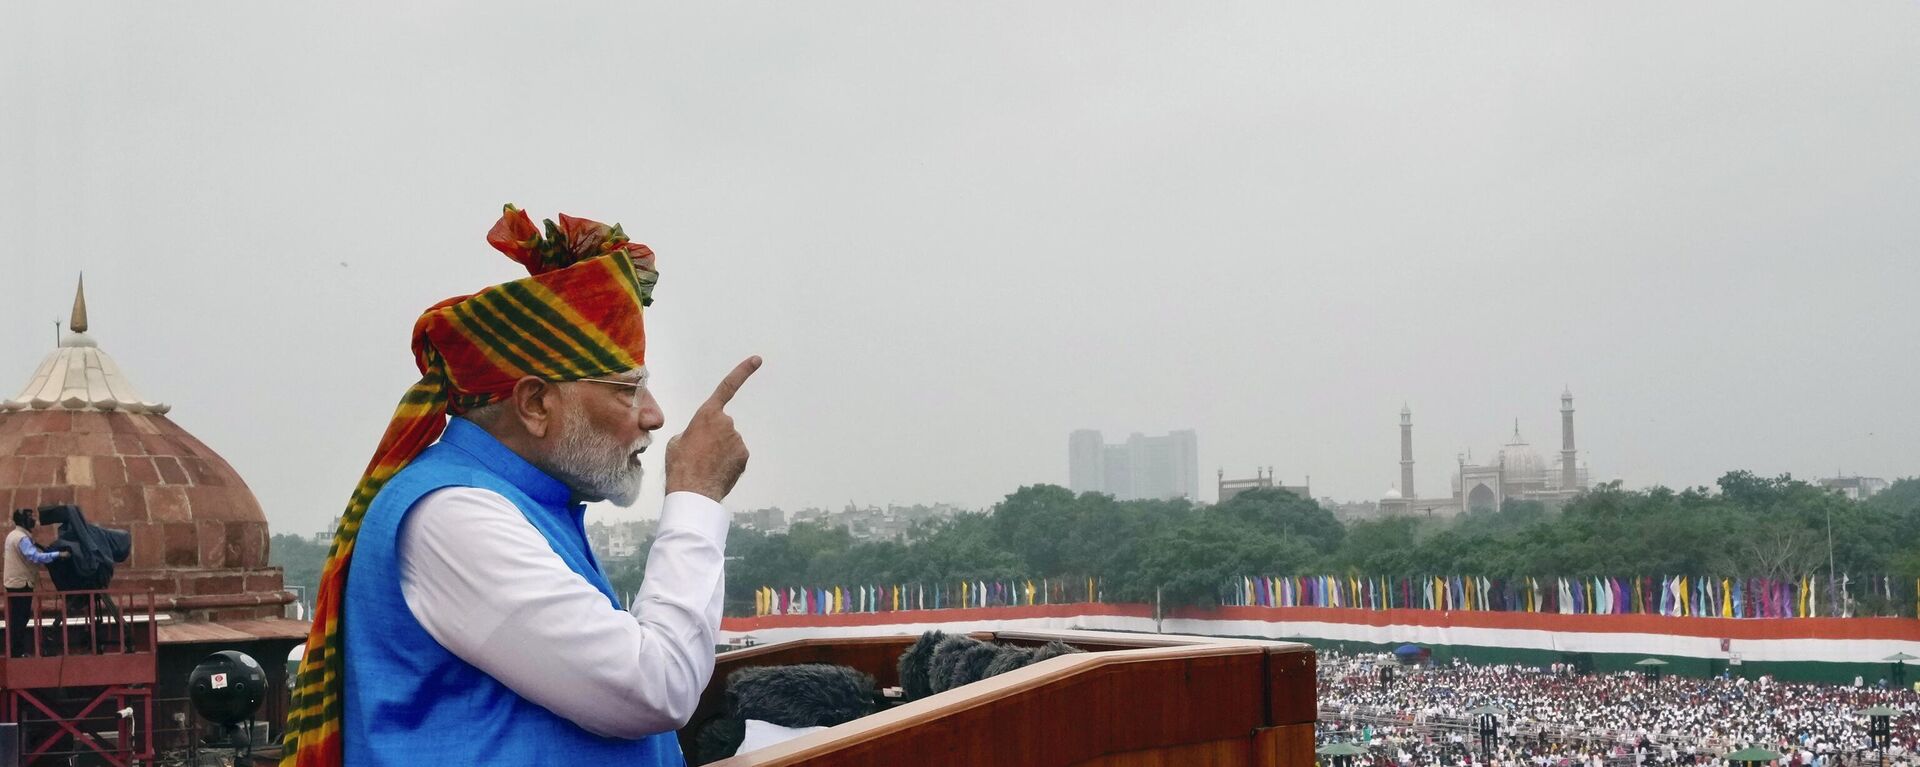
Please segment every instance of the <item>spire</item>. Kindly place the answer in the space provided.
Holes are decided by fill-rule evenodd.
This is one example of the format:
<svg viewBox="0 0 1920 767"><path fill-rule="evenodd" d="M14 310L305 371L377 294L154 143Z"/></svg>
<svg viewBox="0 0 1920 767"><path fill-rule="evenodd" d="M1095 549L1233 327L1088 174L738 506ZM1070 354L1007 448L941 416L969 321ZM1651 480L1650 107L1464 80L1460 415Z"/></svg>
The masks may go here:
<svg viewBox="0 0 1920 767"><path fill-rule="evenodd" d="M71 331L77 333L85 333L88 329L88 323L84 293L84 275L82 274L79 279L69 325Z"/></svg>
<svg viewBox="0 0 1920 767"><path fill-rule="evenodd" d="M1513 444L1519 444L1523 441L1520 434L1517 416L1514 420L1513 440Z"/></svg>

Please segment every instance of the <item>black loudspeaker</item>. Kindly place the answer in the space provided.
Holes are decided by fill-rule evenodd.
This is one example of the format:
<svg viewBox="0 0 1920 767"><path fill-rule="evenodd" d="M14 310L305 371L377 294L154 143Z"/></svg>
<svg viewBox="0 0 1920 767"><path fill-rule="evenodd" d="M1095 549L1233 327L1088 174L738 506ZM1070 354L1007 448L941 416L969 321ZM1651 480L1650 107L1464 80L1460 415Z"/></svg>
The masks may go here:
<svg viewBox="0 0 1920 767"><path fill-rule="evenodd" d="M230 727L249 719L259 707L266 685L265 671L252 657L238 651L226 650L211 654L192 670L188 683L191 703L200 715L217 724Z"/></svg>
<svg viewBox="0 0 1920 767"><path fill-rule="evenodd" d="M19 727L18 723L0 723L0 767L21 767L21 748Z"/></svg>

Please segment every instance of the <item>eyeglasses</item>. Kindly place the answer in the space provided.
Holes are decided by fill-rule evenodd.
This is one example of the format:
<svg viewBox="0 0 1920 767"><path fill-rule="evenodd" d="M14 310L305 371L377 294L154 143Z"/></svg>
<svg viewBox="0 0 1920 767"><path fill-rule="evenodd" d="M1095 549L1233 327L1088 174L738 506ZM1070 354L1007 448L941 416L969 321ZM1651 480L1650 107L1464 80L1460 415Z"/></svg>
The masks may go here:
<svg viewBox="0 0 1920 767"><path fill-rule="evenodd" d="M602 378L580 378L573 381L598 383L627 388L631 390L631 397L630 408L638 409L642 401L642 392L647 388L644 380L639 382Z"/></svg>

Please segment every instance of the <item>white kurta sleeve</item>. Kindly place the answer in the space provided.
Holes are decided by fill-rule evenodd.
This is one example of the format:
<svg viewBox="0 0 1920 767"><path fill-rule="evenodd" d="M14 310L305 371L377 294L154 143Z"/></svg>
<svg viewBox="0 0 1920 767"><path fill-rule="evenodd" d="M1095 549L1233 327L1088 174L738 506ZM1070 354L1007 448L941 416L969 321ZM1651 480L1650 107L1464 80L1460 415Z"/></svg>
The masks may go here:
<svg viewBox="0 0 1920 767"><path fill-rule="evenodd" d="M686 723L711 677L724 597L724 548L729 522L721 504L698 494L682 492L667 495L640 593L629 613L612 607L606 596L567 566L522 512L500 494L475 488L447 488L427 495L406 515L398 544L402 594L412 614L439 644L526 698L598 735L631 738L675 730Z"/></svg>

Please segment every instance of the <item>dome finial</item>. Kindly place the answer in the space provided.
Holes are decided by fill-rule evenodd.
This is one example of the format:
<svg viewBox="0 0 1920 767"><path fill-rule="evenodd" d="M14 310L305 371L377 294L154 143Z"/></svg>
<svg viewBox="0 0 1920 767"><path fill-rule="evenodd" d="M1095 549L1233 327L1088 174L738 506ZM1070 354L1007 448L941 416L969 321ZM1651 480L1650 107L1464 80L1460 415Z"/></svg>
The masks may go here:
<svg viewBox="0 0 1920 767"><path fill-rule="evenodd" d="M84 293L84 274L81 273L76 291L69 327L72 332L83 333L88 330L88 323Z"/></svg>

